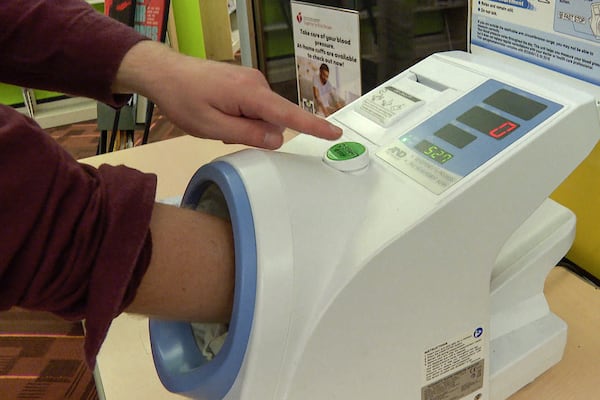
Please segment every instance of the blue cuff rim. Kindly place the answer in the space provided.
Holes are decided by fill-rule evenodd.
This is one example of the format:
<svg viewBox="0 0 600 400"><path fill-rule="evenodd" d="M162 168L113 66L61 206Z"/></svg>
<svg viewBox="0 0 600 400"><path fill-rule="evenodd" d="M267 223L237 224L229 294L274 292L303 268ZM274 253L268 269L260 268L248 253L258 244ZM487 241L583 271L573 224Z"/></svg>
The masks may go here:
<svg viewBox="0 0 600 400"><path fill-rule="evenodd" d="M233 311L228 334L222 349L213 360L207 361L197 347L190 324L185 322L149 320L150 339L154 361L160 380L170 392L186 394L208 400L222 399L232 387L241 368L247 348L251 330L255 304L257 279L257 260L255 231L249 199L242 180L236 170L229 164L223 161L217 161L201 167L192 177L183 197L181 206L195 208L204 192L210 184L216 184L224 195L230 214L234 239L236 272Z"/></svg>

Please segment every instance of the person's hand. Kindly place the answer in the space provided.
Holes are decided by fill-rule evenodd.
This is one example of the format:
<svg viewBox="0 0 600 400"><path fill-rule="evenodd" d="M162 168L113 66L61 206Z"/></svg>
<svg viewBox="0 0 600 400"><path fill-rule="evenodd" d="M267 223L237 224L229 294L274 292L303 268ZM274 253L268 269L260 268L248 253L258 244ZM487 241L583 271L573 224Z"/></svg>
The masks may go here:
<svg viewBox="0 0 600 400"><path fill-rule="evenodd" d="M340 128L304 110L272 91L261 72L255 69L199 59L179 54L156 42L143 41L132 48L124 58L113 86L113 91L123 93L133 92L141 94L152 100L171 121L187 133L199 137L221 140L226 143L236 143L275 150L283 144L283 130L287 128L327 139L337 139L342 133Z"/></svg>

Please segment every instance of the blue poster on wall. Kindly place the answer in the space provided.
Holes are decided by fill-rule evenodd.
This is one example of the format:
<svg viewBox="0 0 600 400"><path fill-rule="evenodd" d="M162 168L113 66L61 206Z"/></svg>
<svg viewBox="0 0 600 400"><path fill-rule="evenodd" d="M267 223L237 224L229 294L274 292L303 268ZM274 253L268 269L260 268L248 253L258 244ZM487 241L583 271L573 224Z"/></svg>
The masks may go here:
<svg viewBox="0 0 600 400"><path fill-rule="evenodd" d="M600 87L600 1L578 0L561 1L539 0L535 2L520 0L480 0L472 3L471 14L471 41L472 49L482 48L511 56L576 78Z"/></svg>

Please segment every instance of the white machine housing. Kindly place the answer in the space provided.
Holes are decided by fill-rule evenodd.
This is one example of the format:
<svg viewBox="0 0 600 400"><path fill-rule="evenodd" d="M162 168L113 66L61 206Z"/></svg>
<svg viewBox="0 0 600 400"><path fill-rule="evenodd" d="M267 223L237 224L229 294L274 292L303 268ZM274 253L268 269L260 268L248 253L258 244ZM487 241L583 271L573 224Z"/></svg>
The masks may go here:
<svg viewBox="0 0 600 400"><path fill-rule="evenodd" d="M183 201L195 205L194 188L211 181L211 171L225 165L237 176L235 185L247 196L255 240L256 286L252 310L233 309L232 327L239 318L251 321L247 339L227 337L223 353L204 363L183 361L194 349L183 344L176 334L162 334L164 321L151 321L151 342L159 376L169 390L200 399L346 400L357 399L419 399L423 400L504 399L561 359L566 337L566 325L549 310L542 290L546 274L568 250L574 237L574 214L546 198L590 152L600 136L600 119L595 97L568 84L572 78L555 76L542 69L508 57L504 64L490 65L486 58L463 52L434 54L330 116L329 120L345 130L340 142L355 142L365 146L364 163L347 169L345 160L322 161L332 143L301 134L277 152L247 150L222 157L190 184ZM538 104L536 116L506 113L514 97L487 102L501 90L512 92ZM479 126L478 114L490 111L508 121L482 133L464 124ZM239 364L229 378L213 381L229 356L242 348ZM398 95L402 106L393 110L374 98L383 89ZM465 153L477 140L504 148ZM445 132L448 123L477 138ZM448 166L465 155L459 171ZM227 193L229 184L215 178L214 182ZM240 223L233 214L232 225Z"/></svg>

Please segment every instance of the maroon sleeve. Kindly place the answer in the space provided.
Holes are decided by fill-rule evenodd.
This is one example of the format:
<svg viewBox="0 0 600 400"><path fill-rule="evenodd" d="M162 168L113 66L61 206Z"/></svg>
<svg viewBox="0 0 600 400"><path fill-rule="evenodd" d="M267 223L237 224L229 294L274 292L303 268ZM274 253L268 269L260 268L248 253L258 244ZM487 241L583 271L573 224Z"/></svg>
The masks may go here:
<svg viewBox="0 0 600 400"><path fill-rule="evenodd" d="M130 303L150 261L151 245L149 225L154 202L156 177L122 166L102 166L98 169L77 162L32 121L8 107L0 106L0 232L0 311L16 306L31 309L49 311L68 319L86 319L86 357L90 366L94 365L96 355L112 320Z"/></svg>
<svg viewBox="0 0 600 400"><path fill-rule="evenodd" d="M2 2L0 9L0 81L31 88L52 90L79 96L90 97L112 105L123 102L123 96L114 97L110 90L120 63L125 54L132 46L145 38L133 29L96 11L83 0L11 0Z"/></svg>

